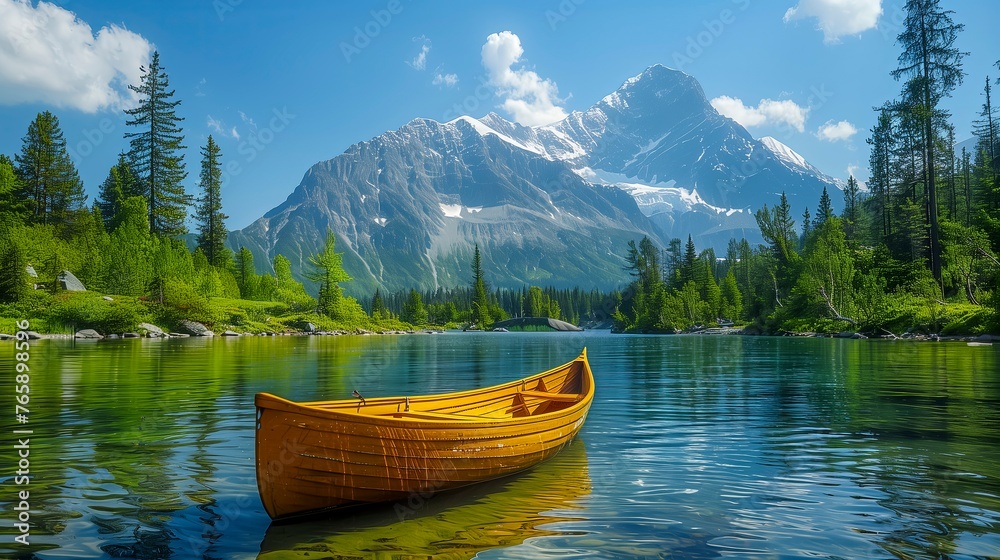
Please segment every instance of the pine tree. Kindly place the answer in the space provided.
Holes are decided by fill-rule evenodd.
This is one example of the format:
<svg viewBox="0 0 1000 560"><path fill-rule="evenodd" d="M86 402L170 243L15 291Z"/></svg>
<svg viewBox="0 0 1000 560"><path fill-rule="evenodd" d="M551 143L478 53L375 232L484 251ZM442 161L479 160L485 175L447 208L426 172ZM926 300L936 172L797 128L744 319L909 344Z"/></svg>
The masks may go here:
<svg viewBox="0 0 1000 560"><path fill-rule="evenodd" d="M141 68L143 74L139 86L129 85L130 89L142 96L139 105L124 112L132 119L126 121L126 125L136 127L138 132L127 132L124 137L130 140L129 160L133 172L137 176L141 191L147 200L151 232L166 235L177 235L185 233L186 207L191 204L191 197L185 193L182 181L187 177L181 152L184 148L182 130L179 124L183 119L176 115L175 110L181 100L170 101L175 92L169 88L167 75L160 65L158 52L154 52L149 66Z"/></svg>
<svg viewBox="0 0 1000 560"><path fill-rule="evenodd" d="M696 280L696 275L697 253L692 237L689 233L688 239L685 245L684 255L682 259L680 279L682 286L688 282Z"/></svg>
<svg viewBox="0 0 1000 560"><path fill-rule="evenodd" d="M743 306L743 296L739 290L735 276L731 268L720 285L722 304L720 308L720 314L721 318L728 319L735 321L741 317Z"/></svg>
<svg viewBox="0 0 1000 560"><path fill-rule="evenodd" d="M253 253L245 247L241 247L240 251L235 255L235 271L237 284L243 299L251 300L256 299L257 291L258 276L255 269Z"/></svg>
<svg viewBox="0 0 1000 560"><path fill-rule="evenodd" d="M755 213L756 218L764 238L770 245L776 257L784 263L792 261L796 255L794 248L796 240L794 229L794 222L791 218L791 211L786 194L782 192L779 204L771 211L766 205ZM820 225L818 221L814 227L818 229ZM830 198L826 196L827 204Z"/></svg>
<svg viewBox="0 0 1000 560"><path fill-rule="evenodd" d="M997 158L1000 140L998 136L998 122L997 111L992 102L991 97L992 91L989 78L987 77L983 95L985 99L979 118L973 122L973 130L978 139L976 157L979 161L978 170L978 196L979 200L976 206L991 214L1000 208L1000 193L998 193L998 169L1000 162Z"/></svg>
<svg viewBox="0 0 1000 560"><path fill-rule="evenodd" d="M472 323L482 329L488 329L493 322L490 306L487 283L483 272L481 254L477 244L475 244L472 266L473 270L473 280L472 289L473 293L472 310Z"/></svg>
<svg viewBox="0 0 1000 560"><path fill-rule="evenodd" d="M919 120L922 134L922 147L923 183L927 192L927 209L929 232L930 267L935 280L941 281L941 254L939 234L935 148L935 119L940 116L937 108L940 101L963 81L962 58L966 55L954 46L959 33L965 26L953 22L951 18L952 11L942 10L939 5L939 0L907 0L903 29L896 39L903 49L899 57L899 67L890 73L895 79L908 78L904 88L904 103L915 105L914 110Z"/></svg>
<svg viewBox="0 0 1000 560"><path fill-rule="evenodd" d="M313 269L307 272L306 276L309 280L320 283L318 303L320 313L333 317L335 316L343 297L340 282L350 281L352 279L343 268L343 254L335 251L336 238L333 232L329 230L323 249L308 259Z"/></svg>
<svg viewBox="0 0 1000 560"><path fill-rule="evenodd" d="M825 222L834 215L832 207L831 199L825 186L824 186L817 209L817 213L814 225L815 229L820 229Z"/></svg>
<svg viewBox="0 0 1000 560"><path fill-rule="evenodd" d="M891 214L890 189L892 173L892 154L894 150L894 141L892 127L892 117L890 111L886 108L881 108L877 123L872 129L871 134L867 142L871 147L869 162L871 177L868 184L874 197L874 201L876 217L874 221L879 233L876 238L883 242L887 241L891 233Z"/></svg>
<svg viewBox="0 0 1000 560"><path fill-rule="evenodd" d="M218 146L210 134L205 145L201 152L202 160L200 178L201 197L197 201L195 215L199 225L198 244L205 254L210 264L214 266L222 266L229 261L230 256L225 246L227 234L224 221L229 217L222 213L221 188L221 154Z"/></svg>
<svg viewBox="0 0 1000 560"><path fill-rule="evenodd" d="M415 325L423 325L427 323L428 319L428 315L420 294L417 290L411 288L407 300L404 304L400 319L405 322Z"/></svg>
<svg viewBox="0 0 1000 560"><path fill-rule="evenodd" d="M110 168L108 176L101 185L98 197L95 203L99 209L103 220L105 229L109 232L113 232L121 222L122 201L132 196L142 196L139 187L124 154L119 154L118 162Z"/></svg>
<svg viewBox="0 0 1000 560"><path fill-rule="evenodd" d="M86 198L81 181L66 149L66 143L57 117L46 111L38 114L29 125L27 133L23 138L21 153L16 156L19 185L18 197L28 205L27 210L31 222L46 224L66 224L72 221L74 213L82 210Z"/></svg>
<svg viewBox="0 0 1000 560"><path fill-rule="evenodd" d="M371 315L373 319L380 320L390 318L390 313L383 300L380 291L377 287L375 293L373 296L371 306Z"/></svg>
<svg viewBox="0 0 1000 560"><path fill-rule="evenodd" d="M858 183L854 176L850 175L844 190L844 197L845 205L843 214L844 222L844 230L848 240L853 240L856 230L856 226L860 217L860 191Z"/></svg>
<svg viewBox="0 0 1000 560"><path fill-rule="evenodd" d="M998 123L997 111L991 100L991 95L992 91L989 77L987 76L983 94L985 99L982 109L977 120L973 124L973 129L974 133L980 140L980 145L984 147L988 159L991 163L996 162L998 145L997 131ZM995 183L996 175L996 165L991 165L993 178Z"/></svg>
<svg viewBox="0 0 1000 560"><path fill-rule="evenodd" d="M809 235L811 231L812 224L811 223L811 215L807 206L804 211L802 216L803 220L802 225L802 244L804 244Z"/></svg>

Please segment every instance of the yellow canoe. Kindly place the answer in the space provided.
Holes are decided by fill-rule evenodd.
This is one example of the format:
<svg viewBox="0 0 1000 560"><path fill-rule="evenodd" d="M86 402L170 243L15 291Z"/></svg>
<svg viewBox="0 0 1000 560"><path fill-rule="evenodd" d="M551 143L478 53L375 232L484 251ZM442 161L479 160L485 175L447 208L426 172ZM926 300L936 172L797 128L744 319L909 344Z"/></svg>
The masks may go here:
<svg viewBox="0 0 1000 560"><path fill-rule="evenodd" d="M556 456L527 472L424 498L419 496L387 507L381 507L336 519L320 518L293 524L277 523L269 525L256 560L314 560L318 558L360 558L371 559L432 558L436 560L467 560L482 552L522 544L528 539L563 534L574 530L564 524L583 520L583 498L590 494L592 487L584 442L577 437Z"/></svg>
<svg viewBox="0 0 1000 560"><path fill-rule="evenodd" d="M406 500L513 474L551 457L571 441L583 425L594 396L594 378L585 350L573 361L529 377L496 386L462 392L425 396L342 400L297 403L266 393L257 393L256 462L258 489L267 514L276 519L363 504Z"/></svg>

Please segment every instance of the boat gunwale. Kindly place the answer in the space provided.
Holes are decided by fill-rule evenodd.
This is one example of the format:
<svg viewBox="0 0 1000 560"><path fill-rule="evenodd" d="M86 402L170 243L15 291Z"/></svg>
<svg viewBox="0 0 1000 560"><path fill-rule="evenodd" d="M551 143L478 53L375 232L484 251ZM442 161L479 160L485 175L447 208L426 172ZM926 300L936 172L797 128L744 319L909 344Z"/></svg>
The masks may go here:
<svg viewBox="0 0 1000 560"><path fill-rule="evenodd" d="M357 410L352 411L324 408L333 405L357 405L358 409L365 405L354 399L298 402L289 400L267 392L258 392L255 396L256 408L294 413L323 419L348 421L360 423L397 426L412 425L450 427L460 425L464 428L480 427L487 428L503 425L518 425L550 420L579 413L581 409L586 410L593 402L595 382L585 347L579 356L567 362L536 374L495 385L461 391L408 397L404 396L379 397L368 400L368 404L403 404L408 399L411 404L440 400L444 401L502 390L515 388L573 366L577 362L582 362L586 391L581 393L565 393L569 395L579 395L579 400L570 406L539 414L517 417L502 417L498 418L453 414L453 418L434 419L402 416L362 414ZM511 391L511 396L520 391Z"/></svg>

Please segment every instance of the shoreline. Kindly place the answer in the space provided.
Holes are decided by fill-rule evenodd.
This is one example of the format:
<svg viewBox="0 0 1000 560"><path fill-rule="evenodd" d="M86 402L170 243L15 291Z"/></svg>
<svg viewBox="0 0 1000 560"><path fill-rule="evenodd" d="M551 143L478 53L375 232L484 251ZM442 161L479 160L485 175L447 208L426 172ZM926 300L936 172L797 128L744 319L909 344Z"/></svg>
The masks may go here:
<svg viewBox="0 0 1000 560"><path fill-rule="evenodd" d="M29 339L34 340L112 340L135 339L227 338L264 337L352 336L413 335L445 334L449 329L437 328L423 328L408 330L379 330L371 331L363 329L353 330L270 332L255 333L227 331L221 334L199 335L173 332L150 336L133 332L94 336L82 336L78 334L58 333L41 333L30 331ZM966 335L930 335L905 333L901 335L888 334L876 336L868 336L854 332L828 333L806 332L793 332L770 334L745 333L743 329L727 327L676 333L630 333L614 332L610 333L624 336L641 335L675 336L680 335L815 338L925 342L960 342L984 344L1000 343L1000 335L994 334ZM0 341L16 341L16 336L0 332ZM578 332L611 329L584 329Z"/></svg>

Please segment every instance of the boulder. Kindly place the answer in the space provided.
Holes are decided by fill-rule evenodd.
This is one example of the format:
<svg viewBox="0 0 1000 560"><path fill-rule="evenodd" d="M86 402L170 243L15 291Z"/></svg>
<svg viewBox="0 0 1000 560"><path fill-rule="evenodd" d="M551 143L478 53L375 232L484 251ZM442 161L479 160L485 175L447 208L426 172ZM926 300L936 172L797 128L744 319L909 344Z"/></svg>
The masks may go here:
<svg viewBox="0 0 1000 560"><path fill-rule="evenodd" d="M310 322L306 322L304 326L304 332L308 332L312 333L317 331L317 326Z"/></svg>
<svg viewBox="0 0 1000 560"><path fill-rule="evenodd" d="M236 337L241 336L241 334L237 332L230 330L225 330L221 335L221 336L228 337Z"/></svg>
<svg viewBox="0 0 1000 560"><path fill-rule="evenodd" d="M191 336L190 334L184 333L174 332L170 332L168 337L175 338L187 338Z"/></svg>
<svg viewBox="0 0 1000 560"><path fill-rule="evenodd" d="M76 332L74 337L78 339L101 339L105 337L93 329L83 329Z"/></svg>
<svg viewBox="0 0 1000 560"><path fill-rule="evenodd" d="M137 325L139 329L146 331L149 338L163 338L168 336L162 329L155 325L148 323L144 322Z"/></svg>
<svg viewBox="0 0 1000 560"><path fill-rule="evenodd" d="M123 339L124 338L140 338L140 334L133 332L127 332L122 334Z"/></svg>
<svg viewBox="0 0 1000 560"><path fill-rule="evenodd" d="M215 334L201 323L188 320L180 320L180 325L192 335L202 337L211 337Z"/></svg>
<svg viewBox="0 0 1000 560"><path fill-rule="evenodd" d="M29 276L33 278L37 278L38 277L37 273L31 264L26 265L26 272Z"/></svg>
<svg viewBox="0 0 1000 560"><path fill-rule="evenodd" d="M68 291L86 291L84 284L68 270L63 270L59 275L57 280L61 289Z"/></svg>

